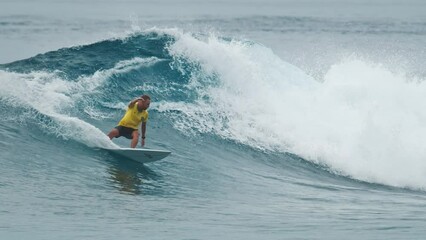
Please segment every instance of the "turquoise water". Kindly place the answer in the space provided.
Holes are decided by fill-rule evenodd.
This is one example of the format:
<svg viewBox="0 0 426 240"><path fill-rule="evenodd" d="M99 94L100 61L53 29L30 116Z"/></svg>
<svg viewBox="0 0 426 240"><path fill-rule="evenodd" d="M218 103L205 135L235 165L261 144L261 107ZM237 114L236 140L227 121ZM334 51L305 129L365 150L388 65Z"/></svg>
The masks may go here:
<svg viewBox="0 0 426 240"><path fill-rule="evenodd" d="M426 166L423 139L426 133L426 94L424 61L426 33L425 4L416 1L388 4L382 0L369 3L324 1L209 2L134 2L130 1L58 2L45 0L37 3L22 1L2 3L0 14L0 114L0 239L7 239L279 239L422 239L426 231ZM160 161L144 165L120 158L100 149L109 146L129 147L130 142L122 138L110 141L105 135L120 119L129 100L143 93L152 96L147 134L147 147L173 151L172 155Z"/></svg>

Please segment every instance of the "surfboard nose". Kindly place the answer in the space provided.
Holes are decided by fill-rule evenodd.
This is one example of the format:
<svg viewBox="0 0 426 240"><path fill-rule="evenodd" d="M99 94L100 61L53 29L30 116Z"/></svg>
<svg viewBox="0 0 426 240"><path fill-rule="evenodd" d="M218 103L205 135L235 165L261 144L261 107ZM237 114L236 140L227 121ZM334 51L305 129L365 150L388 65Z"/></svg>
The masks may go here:
<svg viewBox="0 0 426 240"><path fill-rule="evenodd" d="M104 149L116 155L138 162L143 163L147 163L157 161L162 159L166 157L171 154L171 152L166 150L147 149L133 148L120 148L116 149Z"/></svg>

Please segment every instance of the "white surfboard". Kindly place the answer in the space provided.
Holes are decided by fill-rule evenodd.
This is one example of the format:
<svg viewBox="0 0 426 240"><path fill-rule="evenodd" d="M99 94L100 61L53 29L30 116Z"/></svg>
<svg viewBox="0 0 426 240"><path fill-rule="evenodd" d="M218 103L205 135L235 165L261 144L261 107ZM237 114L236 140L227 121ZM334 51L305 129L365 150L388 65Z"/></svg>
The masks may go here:
<svg viewBox="0 0 426 240"><path fill-rule="evenodd" d="M147 163L155 161L160 160L168 156L172 152L164 150L160 150L141 148L118 148L116 149L105 149L108 151L116 155L123 157L142 163Z"/></svg>

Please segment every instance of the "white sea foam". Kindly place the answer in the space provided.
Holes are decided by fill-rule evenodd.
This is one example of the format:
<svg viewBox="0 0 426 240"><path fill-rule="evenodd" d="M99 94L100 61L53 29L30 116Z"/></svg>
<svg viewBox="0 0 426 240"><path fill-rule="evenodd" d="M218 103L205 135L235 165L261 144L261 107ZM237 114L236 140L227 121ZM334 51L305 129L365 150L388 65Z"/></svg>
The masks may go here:
<svg viewBox="0 0 426 240"><path fill-rule="evenodd" d="M352 58L333 65L321 81L316 81L297 68L281 60L266 47L237 41L224 41L214 36L201 40L189 34L177 34L177 41L168 49L178 62L183 60L195 63L202 68L202 73L192 73L191 86L200 96L197 102L190 104L183 102L163 102L157 106L159 111L179 110L174 116L175 127L185 132L211 133L262 149L293 152L311 161L329 166L334 171L361 180L401 187L426 188L426 149L423 142L426 130L426 86L424 82L408 78L402 73L395 73L380 65ZM219 79L218 84L212 84L208 81L209 77Z"/></svg>
<svg viewBox="0 0 426 240"><path fill-rule="evenodd" d="M65 139L70 139L81 142L91 147L106 147L113 148L117 146L109 140L105 133L96 127L82 120L75 116L71 116L69 112L77 101L85 97L90 97L90 95L110 77L115 74L124 73L142 66L148 66L160 60L154 57L146 59L136 58L117 63L115 67L111 69L98 71L91 76L83 76L75 81L71 81L62 79L55 73L40 72L32 72L27 74L15 73L0 70L0 97L4 103L25 108L29 110L35 110L36 114L41 114L49 117L54 121L50 123L40 123L42 129L45 129L48 133L57 135ZM103 118L102 114L98 112L93 112L92 106L87 106L84 111L90 116L94 115L97 118ZM30 111L24 117L33 117L34 112ZM21 118L24 116L12 116L17 118Z"/></svg>

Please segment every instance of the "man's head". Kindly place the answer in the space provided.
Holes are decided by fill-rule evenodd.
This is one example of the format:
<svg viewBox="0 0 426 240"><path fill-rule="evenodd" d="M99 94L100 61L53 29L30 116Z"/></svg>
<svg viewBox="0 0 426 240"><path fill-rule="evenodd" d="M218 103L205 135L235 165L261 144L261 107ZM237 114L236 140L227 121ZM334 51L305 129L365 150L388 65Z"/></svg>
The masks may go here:
<svg viewBox="0 0 426 240"><path fill-rule="evenodd" d="M142 99L138 101L138 106L140 110L147 110L149 107L151 98L147 95L143 95L139 98Z"/></svg>

